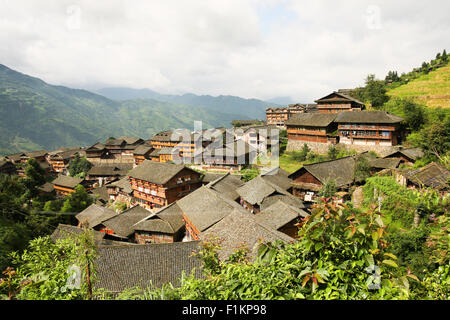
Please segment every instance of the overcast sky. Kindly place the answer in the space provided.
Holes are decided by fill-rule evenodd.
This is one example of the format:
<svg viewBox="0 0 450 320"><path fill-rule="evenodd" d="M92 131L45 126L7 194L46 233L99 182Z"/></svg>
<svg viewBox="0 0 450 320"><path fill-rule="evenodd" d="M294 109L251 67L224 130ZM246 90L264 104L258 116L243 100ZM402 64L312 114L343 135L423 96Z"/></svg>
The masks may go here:
<svg viewBox="0 0 450 320"><path fill-rule="evenodd" d="M406 72L432 58L445 48L450 52L450 0L411 1L345 0L338 1L252 0L163 0L88 0L84 1L70 0L0 0L0 63L19 71L40 78L49 83L79 88L96 88L114 86L151 89L164 93L228 94L249 98L268 99L287 95L297 102L311 102L334 90L362 85L367 74L372 73L382 79L389 70Z"/></svg>

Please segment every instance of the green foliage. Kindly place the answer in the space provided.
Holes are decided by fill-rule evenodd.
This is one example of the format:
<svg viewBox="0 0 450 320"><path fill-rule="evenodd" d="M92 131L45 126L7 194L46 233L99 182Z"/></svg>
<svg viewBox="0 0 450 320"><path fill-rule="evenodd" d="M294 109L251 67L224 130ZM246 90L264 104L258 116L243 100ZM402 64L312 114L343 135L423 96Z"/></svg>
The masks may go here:
<svg viewBox="0 0 450 320"><path fill-rule="evenodd" d="M322 187L318 194L319 197L328 198L333 197L337 191L336 182L335 180L331 179L332 180L327 180L325 183Z"/></svg>
<svg viewBox="0 0 450 320"><path fill-rule="evenodd" d="M242 181L247 182L251 180L259 175L259 170L256 168L248 168L240 171L241 175L242 175L241 178Z"/></svg>
<svg viewBox="0 0 450 320"><path fill-rule="evenodd" d="M92 165L85 157L80 157L77 153L74 158L68 164L70 176L75 177L79 177L84 178L90 169L91 169Z"/></svg>
<svg viewBox="0 0 450 320"><path fill-rule="evenodd" d="M419 131L427 121L427 109L424 105L416 103L410 98L394 98L384 105L384 110L386 111L399 116L403 118L404 120L402 124L405 129L409 132Z"/></svg>
<svg viewBox="0 0 450 320"><path fill-rule="evenodd" d="M86 190L82 185L75 186L75 192L68 195L62 207L61 212L66 213L77 213L82 211L86 208L91 205L93 201L92 197L88 194Z"/></svg>
<svg viewBox="0 0 450 320"><path fill-rule="evenodd" d="M354 171L354 175L355 181L359 182L363 182L364 181L369 177L371 176L370 170L371 168L370 164L366 157L362 156L357 156L356 159Z"/></svg>
<svg viewBox="0 0 450 320"><path fill-rule="evenodd" d="M378 80L375 79L375 75L368 75L365 82L365 86L362 93L365 102L370 102L373 108L377 109L382 107L390 98L386 95L387 90L385 86L384 81Z"/></svg>
<svg viewBox="0 0 450 320"><path fill-rule="evenodd" d="M329 149L328 147L327 155L329 160L334 160L338 158L339 152L338 148L336 146L332 145L330 145Z"/></svg>
<svg viewBox="0 0 450 320"><path fill-rule="evenodd" d="M24 252L20 254L16 252L12 253L13 263L17 266L16 270L9 269L4 273L8 275L8 278L3 278L0 287L5 298L24 300L58 300L87 299L91 296L89 292L89 288L92 284L87 281L87 269L91 274L91 282L95 272L93 266L93 262L96 256L96 248L94 244L93 236L92 232L87 231L76 238L68 238L54 241L49 237L40 237L30 241L28 247ZM77 279L81 282L77 285ZM76 271L80 272L77 277ZM70 283L72 279L75 283Z"/></svg>

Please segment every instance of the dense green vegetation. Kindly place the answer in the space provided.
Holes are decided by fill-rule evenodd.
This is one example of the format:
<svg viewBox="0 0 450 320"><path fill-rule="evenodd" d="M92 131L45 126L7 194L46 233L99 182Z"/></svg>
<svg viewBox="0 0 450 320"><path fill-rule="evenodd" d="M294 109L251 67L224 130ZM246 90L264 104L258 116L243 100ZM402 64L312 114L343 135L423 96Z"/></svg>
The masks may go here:
<svg viewBox="0 0 450 320"><path fill-rule="evenodd" d="M18 176L0 175L0 269L5 269L12 261L9 254L14 251L20 251L26 248L28 241L34 238L51 234L56 226L60 223L73 224L75 223L73 215L66 213L80 212L92 203L93 200L82 186L78 186L75 193L62 199L58 199L52 194L41 194L38 189L46 180L44 173L36 161L32 158L28 160L25 169L26 177L22 178Z"/></svg>

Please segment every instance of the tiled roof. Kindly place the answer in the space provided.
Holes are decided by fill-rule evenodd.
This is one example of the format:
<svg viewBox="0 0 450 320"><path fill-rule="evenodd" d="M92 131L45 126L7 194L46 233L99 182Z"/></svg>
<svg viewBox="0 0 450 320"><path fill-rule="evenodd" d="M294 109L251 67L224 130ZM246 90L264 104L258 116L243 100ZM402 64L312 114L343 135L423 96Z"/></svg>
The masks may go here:
<svg viewBox="0 0 450 320"><path fill-rule="evenodd" d="M51 182L55 185L71 188L73 189L74 188L84 180L82 178L72 177L64 175L59 175L56 179Z"/></svg>
<svg viewBox="0 0 450 320"><path fill-rule="evenodd" d="M286 121L286 125L292 125L310 127L327 127L334 121L338 114L336 113L300 113Z"/></svg>
<svg viewBox="0 0 450 320"><path fill-rule="evenodd" d="M158 211L150 215L144 219L136 223L133 227L135 231L147 231L164 233L169 234L173 234L177 232L184 227L184 224L182 216L182 212L177 203L175 202L168 206L164 207Z"/></svg>
<svg viewBox="0 0 450 320"><path fill-rule="evenodd" d="M206 186L218 192L223 195L232 200L239 198L239 195L236 191L236 189L246 184L237 176L228 173L221 176L215 180L211 182Z"/></svg>
<svg viewBox="0 0 450 320"><path fill-rule="evenodd" d="M419 185L423 185L429 187L439 190L444 190L449 188L448 180L450 176L450 172L443 166L437 163L433 162L421 168L407 171L405 175L409 180L415 184Z"/></svg>
<svg viewBox="0 0 450 320"><path fill-rule="evenodd" d="M239 210L232 210L227 216L206 231L199 234L201 240L207 240L217 236L221 241L221 248L218 253L220 260L225 260L240 247L244 244L250 251L250 258L254 258L257 253L257 247L262 242L271 242L276 240L280 240L288 243L295 240L294 239L276 230L257 221L255 215L252 214L245 211L243 212Z"/></svg>
<svg viewBox="0 0 450 320"><path fill-rule="evenodd" d="M306 217L308 214L303 210L289 205L282 201L279 200L267 208L264 209L259 213L255 215L255 220L265 225L277 230L293 220L300 217Z"/></svg>
<svg viewBox="0 0 450 320"><path fill-rule="evenodd" d="M119 215L114 210L94 204L92 204L87 208L78 214L74 217L81 223L87 223L89 228L93 228L107 220L113 217Z"/></svg>
<svg viewBox="0 0 450 320"><path fill-rule="evenodd" d="M146 160L143 162L128 173L129 176L134 178L143 180L162 185L166 183L182 170L185 168L191 170L183 165L180 165L168 163L155 162L150 160Z"/></svg>
<svg viewBox="0 0 450 320"><path fill-rule="evenodd" d="M194 271L196 277L201 277L201 270L202 262L196 257L192 256L192 253L199 250L199 241L194 241L190 242L179 242L163 244L149 244L129 246L111 246L99 248L99 256L95 262L97 266L97 275L98 281L95 285L96 288L103 288L110 292L118 293L127 288L136 287L144 289L151 284L156 287L160 287L164 284L170 283L176 287L180 285L180 280L183 273L187 275Z"/></svg>
<svg viewBox="0 0 450 320"><path fill-rule="evenodd" d="M390 114L384 111L347 111L343 112L337 113L337 118L336 116L335 122L340 123L372 123L393 124L403 121L403 118Z"/></svg>
<svg viewBox="0 0 450 320"><path fill-rule="evenodd" d="M134 231L134 225L138 222L150 215L150 211L149 211L138 205L137 205L107 220L103 221L103 225L114 232L114 234L120 237L125 238L129 237Z"/></svg>

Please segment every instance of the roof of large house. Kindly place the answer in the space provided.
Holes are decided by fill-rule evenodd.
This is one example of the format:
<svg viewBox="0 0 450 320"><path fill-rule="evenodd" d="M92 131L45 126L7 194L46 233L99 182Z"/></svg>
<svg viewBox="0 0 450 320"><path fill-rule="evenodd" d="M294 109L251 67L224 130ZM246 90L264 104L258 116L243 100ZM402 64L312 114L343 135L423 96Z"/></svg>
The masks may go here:
<svg viewBox="0 0 450 320"><path fill-rule="evenodd" d="M56 179L51 182L55 185L71 188L73 189L74 188L82 182L84 180L81 178L74 177L63 175L59 175Z"/></svg>
<svg viewBox="0 0 450 320"><path fill-rule="evenodd" d="M234 200L240 197L236 190L236 189L246 184L237 176L227 173L226 175L222 175L215 180L207 184L207 187L211 188L216 191L220 193L230 199Z"/></svg>
<svg viewBox="0 0 450 320"><path fill-rule="evenodd" d="M335 91L330 94L317 100L315 100L316 103L323 102L332 102L345 101L349 101L349 100L361 105L364 105L364 103L355 98L351 97L351 96L346 94L342 92L337 92Z"/></svg>
<svg viewBox="0 0 450 320"><path fill-rule="evenodd" d="M134 231L134 225L138 222L150 215L150 211L149 211L138 205L126 210L119 214L109 219L102 222L103 225L114 232L114 234L120 237L125 238L131 235Z"/></svg>
<svg viewBox="0 0 450 320"><path fill-rule="evenodd" d="M136 144L138 142L143 142L144 140L140 138L136 137L131 137L121 136L117 139L121 140L125 140L126 143L132 145L132 144Z"/></svg>
<svg viewBox="0 0 450 320"><path fill-rule="evenodd" d="M398 123L404 120L403 118L393 115L385 111L381 111L349 111L341 112L337 113L337 118L336 116L335 122L340 123L376 123L393 124Z"/></svg>
<svg viewBox="0 0 450 320"><path fill-rule="evenodd" d="M41 191L46 193L50 193L50 192L54 191L54 185L52 183L46 182L38 188Z"/></svg>
<svg viewBox="0 0 450 320"><path fill-rule="evenodd" d="M50 159L53 160L66 160L70 159L76 155L77 153L81 156L85 151L80 148L72 148L74 149L64 150L57 150L49 153L50 155Z"/></svg>
<svg viewBox="0 0 450 320"><path fill-rule="evenodd" d="M278 167L267 172L260 174L263 179L283 188L284 190L288 190L291 186L291 180L289 177L289 173L282 169Z"/></svg>
<svg viewBox="0 0 450 320"><path fill-rule="evenodd" d="M450 173L444 166L434 162L433 162L421 168L407 171L404 175L413 183L419 185L423 185L434 189L441 190L450 188L449 187L448 181Z"/></svg>
<svg viewBox="0 0 450 320"><path fill-rule="evenodd" d="M194 171L182 165L168 163L156 162L149 160L144 160L143 162L128 173L130 177L151 182L157 184L165 184L183 169Z"/></svg>
<svg viewBox="0 0 450 320"><path fill-rule="evenodd" d="M117 181L105 185L106 188L111 187L117 187L123 190L123 192L127 193L131 193L133 192L133 188L132 190L129 179L126 177L123 178Z"/></svg>
<svg viewBox="0 0 450 320"><path fill-rule="evenodd" d="M25 155L24 153L14 153L16 154L12 154L5 156L5 157L15 162L17 162L21 160L21 157Z"/></svg>
<svg viewBox="0 0 450 320"><path fill-rule="evenodd" d="M310 127L326 127L330 125L337 117L338 113L300 113L286 121L286 125L290 125Z"/></svg>
<svg viewBox="0 0 450 320"><path fill-rule="evenodd" d="M369 163L372 168L383 169L392 169L397 168L400 164L402 159L398 158L377 158L369 160Z"/></svg>
<svg viewBox="0 0 450 320"><path fill-rule="evenodd" d="M104 205L108 203L109 201L109 195L107 191L106 185L104 185L101 187L94 188L89 191L89 193L93 195L96 200L96 203L102 205Z"/></svg>
<svg viewBox="0 0 450 320"><path fill-rule="evenodd" d="M25 155L27 157L33 158L40 157L44 156L48 154L48 151L46 150L40 150L38 151L26 152Z"/></svg>
<svg viewBox="0 0 450 320"><path fill-rule="evenodd" d="M218 174L206 172L206 173L202 174L204 175L202 181L202 182L207 183L209 183L218 179L225 176L225 174Z"/></svg>
<svg viewBox="0 0 450 320"><path fill-rule="evenodd" d="M95 144L91 146L86 149L87 151L94 150L103 150L105 148L105 144L101 143L102 142L99 142L95 143Z"/></svg>
<svg viewBox="0 0 450 320"><path fill-rule="evenodd" d="M277 230L293 220L300 217L305 217L309 214L301 209L291 206L282 201L279 200L267 208L264 209L259 213L255 216L256 221L266 225L276 230Z"/></svg>
<svg viewBox="0 0 450 320"><path fill-rule="evenodd" d="M100 206L96 204L92 204L74 217L81 223L87 223L87 227L93 228L107 220L113 217L118 215L118 213L111 209L106 207Z"/></svg>
<svg viewBox="0 0 450 320"><path fill-rule="evenodd" d="M201 187L188 195L177 201L178 206L180 207L184 214L197 229L201 233L228 215L233 209L244 210L239 204L221 195L220 193L205 186Z"/></svg>
<svg viewBox="0 0 450 320"><path fill-rule="evenodd" d="M133 227L135 231L146 231L164 233L169 234L173 234L177 232L184 227L184 224L182 216L182 212L180 208L176 202L162 208L158 211L150 215L144 219L136 223Z"/></svg>
<svg viewBox="0 0 450 320"><path fill-rule="evenodd" d="M240 247L244 244L250 251L250 258L256 257L258 245L262 242L272 242L276 240L280 240L288 243L295 240L294 239L276 230L257 221L256 216L245 211L237 210L232 210L229 214L206 231L207 232L200 233L200 240L207 240L215 237L219 238L221 242L220 245L221 247L218 253L220 260L225 260Z"/></svg>
<svg viewBox="0 0 450 320"><path fill-rule="evenodd" d="M138 155L144 155L151 151L153 147L151 145L145 144L140 144L133 152L133 154Z"/></svg>
<svg viewBox="0 0 450 320"><path fill-rule="evenodd" d="M54 230L50 237L55 241L61 239L76 237L80 235L84 232L84 229L75 226L63 224L58 224L57 228ZM93 233L94 237L94 240L97 245L99 245L103 239L105 235L105 233L93 230L89 230Z"/></svg>
<svg viewBox="0 0 450 320"><path fill-rule="evenodd" d="M108 176L122 176L127 174L133 167L133 163L122 163L120 164L97 164L90 169L87 175Z"/></svg>
<svg viewBox="0 0 450 320"><path fill-rule="evenodd" d="M258 176L249 181L243 186L235 190L243 200L252 205L257 204L261 206L264 201L268 198L275 195L283 195L288 197L292 196L282 187L269 181L261 176Z"/></svg>
<svg viewBox="0 0 450 320"><path fill-rule="evenodd" d="M311 174L323 184L328 180L335 180L337 187L352 184L354 180L354 175L355 161L354 157L350 156L348 157L344 157L339 159L326 161L312 164L305 165L301 168L290 175L290 177L294 177L296 174L302 170L306 170Z"/></svg>
<svg viewBox="0 0 450 320"><path fill-rule="evenodd" d="M384 158L395 156L398 153L407 157L413 160L415 160L424 156L424 152L419 148L409 148L407 149L400 149L392 152L384 156Z"/></svg>
<svg viewBox="0 0 450 320"><path fill-rule="evenodd" d="M120 146L126 144L126 141L124 139L120 139L110 138L106 140L104 144L106 146Z"/></svg>
<svg viewBox="0 0 450 320"><path fill-rule="evenodd" d="M196 277L201 277L201 268L202 264L201 260L196 257L192 256L192 253L199 250L199 241L191 241L189 242L179 242L163 244L151 244L128 246L116 246L100 247L98 253L98 257L95 262L97 266L97 274L98 282L95 284L96 288L103 288L110 292L120 293L126 288L137 287L144 289L151 284L156 287L160 287L164 284L172 283L172 285L176 287L180 285L180 280L184 272L188 276L193 270Z"/></svg>
<svg viewBox="0 0 450 320"><path fill-rule="evenodd" d="M263 210L267 208L272 205L278 201L281 201L291 206L296 208L301 209L305 208L303 201L299 198L291 194L286 192L285 194L274 193L265 198L264 199L260 204L260 209Z"/></svg>

